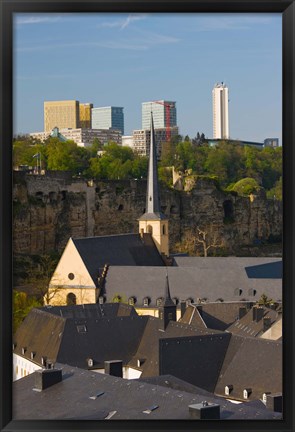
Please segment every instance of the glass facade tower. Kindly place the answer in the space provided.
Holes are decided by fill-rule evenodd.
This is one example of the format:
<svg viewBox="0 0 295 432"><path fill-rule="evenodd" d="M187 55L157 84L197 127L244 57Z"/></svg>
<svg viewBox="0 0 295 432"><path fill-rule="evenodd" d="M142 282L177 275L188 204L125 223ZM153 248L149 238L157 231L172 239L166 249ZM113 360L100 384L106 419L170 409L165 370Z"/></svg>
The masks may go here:
<svg viewBox="0 0 295 432"><path fill-rule="evenodd" d="M124 115L122 107L115 107L109 106L111 107L106 107L92 108L91 113L91 117L92 129L113 129L120 130L123 136L124 132Z"/></svg>
<svg viewBox="0 0 295 432"><path fill-rule="evenodd" d="M151 111L153 115L154 127L155 129L162 128L167 128L167 114L166 110L169 109L170 111L170 127L174 127L177 126L176 107L176 102L160 100L161 101L146 102L142 103L142 129L150 129ZM169 108L165 107L169 106Z"/></svg>

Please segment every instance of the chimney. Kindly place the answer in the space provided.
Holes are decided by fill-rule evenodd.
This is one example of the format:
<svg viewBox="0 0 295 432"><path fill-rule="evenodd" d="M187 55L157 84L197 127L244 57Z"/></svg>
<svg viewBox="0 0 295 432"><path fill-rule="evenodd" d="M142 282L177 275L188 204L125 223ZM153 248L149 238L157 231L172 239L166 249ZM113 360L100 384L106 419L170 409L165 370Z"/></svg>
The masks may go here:
<svg viewBox="0 0 295 432"><path fill-rule="evenodd" d="M185 312L186 308L186 301L181 301L180 304L181 314L181 318L182 318Z"/></svg>
<svg viewBox="0 0 295 432"><path fill-rule="evenodd" d="M258 322L263 318L264 312L264 308L260 307L258 307L256 313L256 322Z"/></svg>
<svg viewBox="0 0 295 432"><path fill-rule="evenodd" d="M205 401L201 403L197 404L189 405L189 410L190 418L196 420L194 419L203 420L203 419L210 420L216 420L220 419L220 405L213 403L209 403Z"/></svg>
<svg viewBox="0 0 295 432"><path fill-rule="evenodd" d="M240 307L239 309L238 318L239 320L244 317L247 313L247 311L246 307Z"/></svg>
<svg viewBox="0 0 295 432"><path fill-rule="evenodd" d="M269 410L277 412L282 412L282 404L283 402L282 393L278 393L274 394L267 394L266 397L266 406Z"/></svg>
<svg viewBox="0 0 295 432"><path fill-rule="evenodd" d="M264 317L263 320L263 332L266 332L271 326L271 318L269 317Z"/></svg>
<svg viewBox="0 0 295 432"><path fill-rule="evenodd" d="M35 390L38 391L42 391L53 385L58 383L62 381L62 370L60 369L42 369L44 370L39 370L35 371Z"/></svg>
<svg viewBox="0 0 295 432"><path fill-rule="evenodd" d="M252 317L253 321L259 322L263 317L264 311L265 310L261 307L254 306L252 309Z"/></svg>
<svg viewBox="0 0 295 432"><path fill-rule="evenodd" d="M111 361L106 361L104 362L105 370L105 374L123 378L123 364L122 360L109 360Z"/></svg>

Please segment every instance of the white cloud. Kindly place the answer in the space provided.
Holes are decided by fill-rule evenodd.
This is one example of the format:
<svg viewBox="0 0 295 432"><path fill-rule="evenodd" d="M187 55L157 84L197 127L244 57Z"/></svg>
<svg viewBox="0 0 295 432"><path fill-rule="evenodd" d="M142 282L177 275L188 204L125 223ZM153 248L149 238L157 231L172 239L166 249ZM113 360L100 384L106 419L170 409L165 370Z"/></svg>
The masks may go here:
<svg viewBox="0 0 295 432"><path fill-rule="evenodd" d="M52 23L61 21L61 16L55 15L51 16L49 15L45 15L45 16L40 14L36 15L23 15L23 14L20 16L16 16L16 20L15 21L16 25L27 25L31 24L48 23Z"/></svg>
<svg viewBox="0 0 295 432"><path fill-rule="evenodd" d="M121 19L114 21L109 21L103 22L97 25L98 28L118 28L122 30L123 30L129 26L132 22L143 20L147 18L148 14L140 13L142 14L129 14L125 19Z"/></svg>

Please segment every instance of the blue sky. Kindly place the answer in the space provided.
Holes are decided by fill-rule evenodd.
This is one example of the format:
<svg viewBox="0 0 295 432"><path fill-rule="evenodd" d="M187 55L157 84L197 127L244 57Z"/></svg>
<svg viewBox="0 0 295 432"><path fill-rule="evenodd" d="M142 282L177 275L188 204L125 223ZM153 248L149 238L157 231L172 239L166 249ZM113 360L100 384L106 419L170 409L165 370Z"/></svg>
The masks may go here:
<svg viewBox="0 0 295 432"><path fill-rule="evenodd" d="M75 99L81 102L91 102L96 106L124 106L125 122L125 134L131 134L133 129L141 129L141 102L164 99L176 101L178 123L181 134L194 137L198 131L205 133L206 137L212 137L212 89L215 83L222 81L228 85L229 95L230 136L234 139L242 139L262 142L266 137L279 137L281 144L282 130L282 23L281 14L113 14L16 14L14 20L14 133L25 133L43 130L43 100L58 100Z"/></svg>

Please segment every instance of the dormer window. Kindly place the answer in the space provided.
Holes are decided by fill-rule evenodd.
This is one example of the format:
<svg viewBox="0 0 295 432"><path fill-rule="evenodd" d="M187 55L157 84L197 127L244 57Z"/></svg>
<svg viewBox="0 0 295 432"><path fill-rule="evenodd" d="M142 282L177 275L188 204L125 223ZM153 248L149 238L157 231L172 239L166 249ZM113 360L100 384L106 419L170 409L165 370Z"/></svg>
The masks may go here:
<svg viewBox="0 0 295 432"><path fill-rule="evenodd" d="M145 297L143 300L143 306L148 307L150 303L150 298L149 297Z"/></svg>
<svg viewBox="0 0 295 432"><path fill-rule="evenodd" d="M243 289L237 288L234 290L234 295L237 296L241 296L243 291L241 290Z"/></svg>
<svg viewBox="0 0 295 432"><path fill-rule="evenodd" d="M186 301L186 306L187 306L193 303L195 301L190 297L191 298L187 298Z"/></svg>
<svg viewBox="0 0 295 432"><path fill-rule="evenodd" d="M178 305L179 303L179 299L177 297L173 297L172 299L175 305Z"/></svg>
<svg viewBox="0 0 295 432"><path fill-rule="evenodd" d="M27 349L26 347L22 347L22 351L21 349L22 355L25 355L25 353Z"/></svg>
<svg viewBox="0 0 295 432"><path fill-rule="evenodd" d="M251 393L252 393L252 389L251 388L247 388L243 390L243 397L244 399L248 399Z"/></svg>
<svg viewBox="0 0 295 432"><path fill-rule="evenodd" d="M32 351L31 354L31 356L30 356L32 360L33 360L36 354L36 352Z"/></svg>
<svg viewBox="0 0 295 432"><path fill-rule="evenodd" d="M128 299L128 304L132 306L134 306L136 302L136 297L132 296Z"/></svg>
<svg viewBox="0 0 295 432"><path fill-rule="evenodd" d="M158 306L162 306L164 302L164 298L162 297L158 298L157 297L156 304Z"/></svg>
<svg viewBox="0 0 295 432"><path fill-rule="evenodd" d="M231 392L233 389L233 385L226 385L225 388L225 395L228 396L229 396Z"/></svg>

